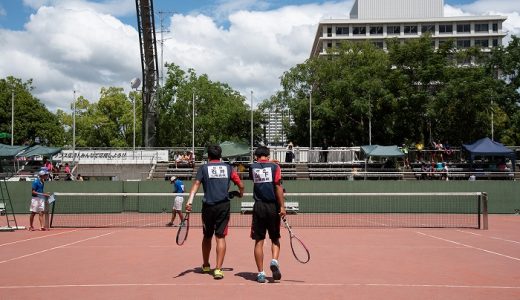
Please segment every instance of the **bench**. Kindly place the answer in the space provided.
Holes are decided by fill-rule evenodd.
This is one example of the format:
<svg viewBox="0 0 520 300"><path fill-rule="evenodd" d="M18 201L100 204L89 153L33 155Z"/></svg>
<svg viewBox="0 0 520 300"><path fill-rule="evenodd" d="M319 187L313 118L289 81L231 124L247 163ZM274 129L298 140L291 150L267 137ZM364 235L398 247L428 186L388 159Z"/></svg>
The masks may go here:
<svg viewBox="0 0 520 300"><path fill-rule="evenodd" d="M2 203L0 203L0 215L5 215L6 213L5 205L2 201Z"/></svg>
<svg viewBox="0 0 520 300"><path fill-rule="evenodd" d="M295 214L299 212L299 202L285 202L286 210L287 214ZM251 214L253 210L254 202L242 202L241 205L241 214Z"/></svg>

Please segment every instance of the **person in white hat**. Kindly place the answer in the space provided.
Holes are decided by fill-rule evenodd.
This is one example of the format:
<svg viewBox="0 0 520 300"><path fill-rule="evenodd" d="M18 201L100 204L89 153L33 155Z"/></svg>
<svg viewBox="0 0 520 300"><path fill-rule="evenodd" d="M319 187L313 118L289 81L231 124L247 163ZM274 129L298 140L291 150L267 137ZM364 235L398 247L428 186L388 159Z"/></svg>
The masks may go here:
<svg viewBox="0 0 520 300"><path fill-rule="evenodd" d="M45 170L40 170L38 174L38 178L36 178L32 184L32 196L30 208L30 225L29 230L34 231L33 223L34 221L34 215L38 214L40 225L40 230L44 231L48 230L44 224L44 219L45 203L47 198L48 200L49 194L44 192L44 183L48 178L48 172Z"/></svg>
<svg viewBox="0 0 520 300"><path fill-rule="evenodd" d="M173 193L176 193L172 209L172 214L171 221L165 225L169 227L174 226L174 222L176 217L178 214L181 224L183 221L182 211L182 207L184 200L182 193L184 193L185 188L183 183L180 179L175 176L170 177L170 181L173 185Z"/></svg>

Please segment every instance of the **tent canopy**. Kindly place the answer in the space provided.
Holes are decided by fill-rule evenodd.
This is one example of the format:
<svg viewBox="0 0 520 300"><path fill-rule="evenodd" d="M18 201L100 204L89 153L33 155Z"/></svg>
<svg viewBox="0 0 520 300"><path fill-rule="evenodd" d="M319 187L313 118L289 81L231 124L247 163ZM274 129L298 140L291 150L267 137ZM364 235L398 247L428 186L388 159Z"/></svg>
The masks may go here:
<svg viewBox="0 0 520 300"><path fill-rule="evenodd" d="M361 146L362 151L364 152L367 157L373 156L388 157L400 157L404 156L404 153L395 145L388 146L374 145L364 145L366 146Z"/></svg>
<svg viewBox="0 0 520 300"><path fill-rule="evenodd" d="M513 171L515 164L516 156L514 151L506 147L502 144L498 142L492 140L487 137L480 139L471 144L463 144L463 147L469 152L470 156L470 161L474 160L476 156L492 156L505 157L510 158L513 162Z"/></svg>
<svg viewBox="0 0 520 300"><path fill-rule="evenodd" d="M34 146L26 149L21 153L16 156L20 157L24 157L41 156L53 156L58 153L62 151L62 149L60 148L47 147L39 145Z"/></svg>
<svg viewBox="0 0 520 300"><path fill-rule="evenodd" d="M10 138L11 136L11 134L3 132L0 132L0 138Z"/></svg>
<svg viewBox="0 0 520 300"><path fill-rule="evenodd" d="M0 157L14 157L25 149L29 147L27 146L13 146L2 144L0 144Z"/></svg>

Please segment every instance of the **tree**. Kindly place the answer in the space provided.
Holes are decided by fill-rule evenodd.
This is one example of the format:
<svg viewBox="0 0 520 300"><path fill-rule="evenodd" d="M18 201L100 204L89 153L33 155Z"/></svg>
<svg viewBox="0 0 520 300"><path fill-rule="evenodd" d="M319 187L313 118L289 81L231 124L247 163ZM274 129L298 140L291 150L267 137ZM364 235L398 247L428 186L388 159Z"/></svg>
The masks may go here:
<svg viewBox="0 0 520 300"><path fill-rule="evenodd" d="M14 145L28 144L31 145L35 143L39 140L42 144L50 146L62 146L64 139L64 131L59 122L57 116L48 110L42 102L31 94L32 88L32 79L24 82L20 79L10 76L4 79L0 79L0 132L11 132L11 108L12 94L14 91L14 100L15 104L14 115Z"/></svg>
<svg viewBox="0 0 520 300"><path fill-rule="evenodd" d="M157 146L181 146L190 147L192 143L193 98L195 102L195 146L199 147L214 143L220 143L226 140L240 142L250 141L250 108L246 103L246 98L226 84L211 81L207 75L198 76L192 68L186 72L174 64L167 64L167 78L158 103L159 111L158 134ZM254 121L254 139L257 144L261 139L262 133L260 125L262 116L259 112L255 112Z"/></svg>

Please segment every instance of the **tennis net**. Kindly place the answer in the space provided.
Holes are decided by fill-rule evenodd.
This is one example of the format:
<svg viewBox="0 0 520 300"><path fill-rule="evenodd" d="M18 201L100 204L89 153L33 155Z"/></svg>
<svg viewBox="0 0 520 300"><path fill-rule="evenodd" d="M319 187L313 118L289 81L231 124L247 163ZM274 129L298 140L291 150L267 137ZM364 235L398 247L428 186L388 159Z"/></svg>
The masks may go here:
<svg viewBox="0 0 520 300"><path fill-rule="evenodd" d="M292 226L303 227L392 227L396 228L407 227L417 228L424 227L477 228L487 229L487 194L480 192L453 192L435 193L286 193L286 204ZM55 193L56 199L51 208L51 227L160 227L169 222L174 197L173 193ZM235 198L231 200L231 213L230 226L241 227L249 227L251 223L251 212L254 201L251 194L246 193L243 198ZM190 225L195 226L202 226L200 215L203 194L198 194L194 202ZM188 194L182 194L187 198Z"/></svg>

